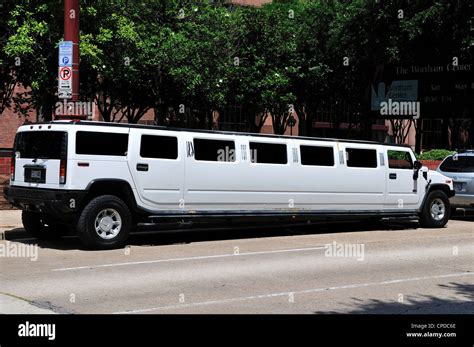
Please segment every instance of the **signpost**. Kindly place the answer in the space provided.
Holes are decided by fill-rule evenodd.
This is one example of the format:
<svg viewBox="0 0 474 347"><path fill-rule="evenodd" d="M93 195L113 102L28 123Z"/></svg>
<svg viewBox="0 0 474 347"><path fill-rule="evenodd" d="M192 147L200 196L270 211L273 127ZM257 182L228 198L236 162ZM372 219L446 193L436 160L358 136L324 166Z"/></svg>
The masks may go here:
<svg viewBox="0 0 474 347"><path fill-rule="evenodd" d="M72 75L73 57L73 41L64 41L59 44L59 61L58 84L58 97L61 99L72 99L73 91L73 79Z"/></svg>
<svg viewBox="0 0 474 347"><path fill-rule="evenodd" d="M67 66L72 67L73 57L73 42L71 41L61 41L59 45L59 66Z"/></svg>
<svg viewBox="0 0 474 347"><path fill-rule="evenodd" d="M371 95L371 111L380 111L381 106L381 102L386 102L390 99L393 101L407 102L412 101L418 101L418 80L395 80L387 87L383 81L378 84L378 88L377 92L372 86Z"/></svg>

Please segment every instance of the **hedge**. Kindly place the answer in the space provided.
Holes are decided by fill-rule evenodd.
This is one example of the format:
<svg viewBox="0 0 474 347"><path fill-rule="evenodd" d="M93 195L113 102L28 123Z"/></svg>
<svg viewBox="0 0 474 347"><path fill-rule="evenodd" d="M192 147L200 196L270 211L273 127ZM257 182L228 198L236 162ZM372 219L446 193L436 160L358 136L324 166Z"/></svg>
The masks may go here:
<svg viewBox="0 0 474 347"><path fill-rule="evenodd" d="M433 149L428 151L427 151L420 154L415 154L417 159L420 160L442 160L448 156L453 154L457 152L449 150L443 149Z"/></svg>

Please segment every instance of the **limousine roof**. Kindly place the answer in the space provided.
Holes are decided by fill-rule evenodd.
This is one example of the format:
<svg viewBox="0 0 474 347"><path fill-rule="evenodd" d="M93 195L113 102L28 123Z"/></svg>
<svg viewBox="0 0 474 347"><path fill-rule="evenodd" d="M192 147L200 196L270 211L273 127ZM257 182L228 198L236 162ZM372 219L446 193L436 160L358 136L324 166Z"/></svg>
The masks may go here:
<svg viewBox="0 0 474 347"><path fill-rule="evenodd" d="M325 138L315 137L297 136L266 134L259 133L239 132L215 130L197 129L179 128L162 126L137 124L90 121L74 120L60 120L56 121L34 123L34 125L41 124L63 124L76 125L99 126L121 127L132 128L153 129L170 131L193 132L197 133L218 134L245 136L250 136L272 138L291 139L295 139L319 141L323 141L352 143L371 144L389 146L394 146L408 148L412 149L409 145L403 144L398 144L384 143L373 141L347 139Z"/></svg>

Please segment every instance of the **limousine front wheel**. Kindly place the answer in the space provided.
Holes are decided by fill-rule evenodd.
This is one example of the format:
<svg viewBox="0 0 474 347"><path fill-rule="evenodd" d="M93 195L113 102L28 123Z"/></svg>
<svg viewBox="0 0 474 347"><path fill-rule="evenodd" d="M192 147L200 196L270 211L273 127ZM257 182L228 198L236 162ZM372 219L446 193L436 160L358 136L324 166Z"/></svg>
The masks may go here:
<svg viewBox="0 0 474 347"><path fill-rule="evenodd" d="M443 227L447 222L449 218L450 214L450 206L449 199L445 193L441 191L437 190L429 193L426 200L421 213L420 219L422 226L430 228L436 228Z"/></svg>
<svg viewBox="0 0 474 347"><path fill-rule="evenodd" d="M132 224L132 219L131 214L126 204L120 198L110 195L103 195L95 198L88 203L82 212L78 221L77 229L78 235L81 241L87 248L100 249L110 249L122 247L128 237Z"/></svg>

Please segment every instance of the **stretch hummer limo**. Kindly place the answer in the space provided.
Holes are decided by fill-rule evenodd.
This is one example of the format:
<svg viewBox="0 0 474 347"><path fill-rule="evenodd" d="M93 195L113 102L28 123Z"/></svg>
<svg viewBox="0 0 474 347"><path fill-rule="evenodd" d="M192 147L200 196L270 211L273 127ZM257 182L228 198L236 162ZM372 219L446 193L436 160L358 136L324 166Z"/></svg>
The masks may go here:
<svg viewBox="0 0 474 347"><path fill-rule="evenodd" d="M262 221L293 220L304 221L337 219L379 219L385 217L417 217L425 227L442 227L447 223L450 211L449 199L454 193L452 181L438 172L430 171L416 160L410 147L372 142L179 129L151 126L80 121L55 121L21 126L16 134L11 167L11 181L3 192L7 200L22 211L24 228L39 238L59 237L66 230L74 230L86 247L104 249L122 247L136 226L142 224L244 221L250 219Z"/></svg>

